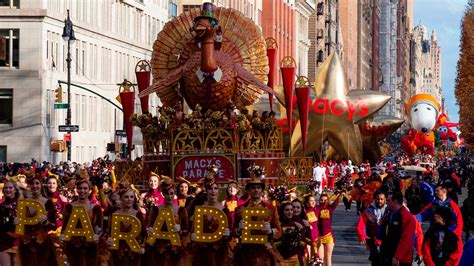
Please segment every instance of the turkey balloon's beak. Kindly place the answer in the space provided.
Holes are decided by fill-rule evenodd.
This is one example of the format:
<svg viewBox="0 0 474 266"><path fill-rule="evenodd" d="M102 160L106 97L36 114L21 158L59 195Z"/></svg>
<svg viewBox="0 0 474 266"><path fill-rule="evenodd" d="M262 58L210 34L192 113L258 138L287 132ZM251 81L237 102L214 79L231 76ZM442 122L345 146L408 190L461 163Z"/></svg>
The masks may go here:
<svg viewBox="0 0 474 266"><path fill-rule="evenodd" d="M198 37L200 37L204 34L207 29L206 25L198 24L193 27L193 31L195 31Z"/></svg>

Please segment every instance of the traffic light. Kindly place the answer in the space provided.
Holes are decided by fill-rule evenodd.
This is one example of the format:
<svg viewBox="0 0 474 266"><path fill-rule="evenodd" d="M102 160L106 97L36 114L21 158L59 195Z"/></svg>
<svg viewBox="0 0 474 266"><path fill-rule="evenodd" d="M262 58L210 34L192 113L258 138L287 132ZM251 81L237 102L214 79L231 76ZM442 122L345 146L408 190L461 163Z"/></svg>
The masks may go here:
<svg viewBox="0 0 474 266"><path fill-rule="evenodd" d="M62 103L62 88L60 85L55 91L55 103Z"/></svg>

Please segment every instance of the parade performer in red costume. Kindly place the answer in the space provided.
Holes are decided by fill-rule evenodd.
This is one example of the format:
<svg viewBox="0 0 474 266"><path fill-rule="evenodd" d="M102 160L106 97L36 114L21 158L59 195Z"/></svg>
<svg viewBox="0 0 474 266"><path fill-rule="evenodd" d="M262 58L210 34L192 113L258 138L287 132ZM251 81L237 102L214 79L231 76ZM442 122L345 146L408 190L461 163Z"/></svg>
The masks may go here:
<svg viewBox="0 0 474 266"><path fill-rule="evenodd" d="M330 266L332 265L332 255L335 242L334 235L332 228L332 220L333 214L339 203L342 196L342 194L334 194L336 197L335 202L331 203L328 195L324 193L320 197L319 204L316 209L319 209L319 221L318 225L319 231L319 240L318 238L319 251L318 253L323 260L325 265Z"/></svg>
<svg viewBox="0 0 474 266"><path fill-rule="evenodd" d="M298 199L296 199L292 201L293 211L293 217L292 219L296 222L302 225L303 225L305 238L304 239L304 248L303 250L299 249L298 252L298 258L300 265L304 265L305 261L305 256L308 255L306 246L311 246L312 244L311 226L309 222L307 220L307 216L304 210L303 203ZM309 260L314 259L308 256L307 256ZM319 256L315 257L315 259L320 257Z"/></svg>
<svg viewBox="0 0 474 266"><path fill-rule="evenodd" d="M181 207L188 207L190 203L194 198L193 197L188 195L189 190L190 186L191 185L189 181L182 177L178 177L177 179L178 183L178 197L177 195L178 205Z"/></svg>
<svg viewBox="0 0 474 266"><path fill-rule="evenodd" d="M318 247L319 247L317 242L319 237L319 228L318 224L319 210L320 210L316 205L316 199L314 195L307 195L304 199L305 210L308 222L309 222L311 230L311 238L312 242L311 247L311 252L310 257L312 257L317 256L318 252Z"/></svg>
<svg viewBox="0 0 474 266"><path fill-rule="evenodd" d="M146 207L147 214L149 214L153 206L159 206L163 204L164 202L164 198L162 194L160 193L159 188L160 176L155 173L151 172L148 182L148 188L149 188L147 192L142 194L141 196L143 199L144 203Z"/></svg>
<svg viewBox="0 0 474 266"><path fill-rule="evenodd" d="M225 209L228 216L229 225L233 230L232 226L234 225L235 221L235 212L236 208L244 204L245 202L244 200L240 199L240 189L236 181L232 180L230 180L226 190L226 199L222 203Z"/></svg>
<svg viewBox="0 0 474 266"><path fill-rule="evenodd" d="M19 189L16 182L11 180L7 180L4 184L2 191L4 197L0 203L0 265L4 265L8 266L13 265L13 260L12 249L15 245L15 236L14 238L15 229L14 220L16 216L17 207L18 199L23 198Z"/></svg>
<svg viewBox="0 0 474 266"><path fill-rule="evenodd" d="M182 246L172 246L170 240L165 240L157 239L152 247L147 247L147 255L148 259L147 263L152 265L169 266L175 266L185 265L185 246L187 242L183 240L188 237L189 231L188 215L186 209L177 205L175 200L176 194L176 188L175 186L169 177L164 177L160 185L160 189L164 196L164 204L157 206L153 206L150 215L149 226L153 226L157 217L158 217L160 211L164 208L171 208L174 215L175 225L172 230L175 232L179 232ZM148 234L153 233L153 228L148 226L147 230Z"/></svg>
<svg viewBox="0 0 474 266"><path fill-rule="evenodd" d="M139 235L136 239L141 246L145 240L146 234L146 223L144 214L136 209L137 201L137 192L133 186L128 186L128 185L119 189L118 194L120 198L120 209L115 211L116 214L127 215L136 217L140 221L141 227L141 231ZM125 240L120 240L119 245L119 249L111 252L112 261L112 265L137 266L141 265L142 256L145 252L144 248L137 252L132 251L128 245ZM122 232L129 232L131 224L125 222L121 222L120 227Z"/></svg>
<svg viewBox="0 0 474 266"><path fill-rule="evenodd" d="M295 263L297 260L300 266L305 265L303 258L299 255L303 254L306 247L306 227L302 223L295 221L294 216L294 209L292 203L288 201L289 202L283 202L279 207L279 211L280 221L282 229L282 235L280 239L276 240L275 245L277 249L285 261L283 263Z"/></svg>
<svg viewBox="0 0 474 266"><path fill-rule="evenodd" d="M27 198L35 200L45 207L47 214L40 216L40 223L36 225L29 225L25 226L25 234L21 237L19 242L18 253L21 265L26 266L42 266L40 265L49 266L59 265L57 264L52 238L48 235L48 231L56 229L56 211L53 202L42 196L42 178L39 173L28 178L27 181L31 194L28 195ZM31 217L36 216L37 209L28 207L26 211L26 216ZM18 218L16 218L15 223L19 222Z"/></svg>
<svg viewBox="0 0 474 266"><path fill-rule="evenodd" d="M245 228L245 223L242 219L242 214L243 208L253 207L258 208L265 208L270 211L270 215L264 221L264 226L263 230L255 230L254 234L261 235L267 235L270 242L274 239L278 239L281 234L281 228L278 213L275 207L270 203L262 201L262 196L265 185L261 180L264 175L264 168L253 165L249 170L251 174L251 180L246 185L246 190L250 197L250 199L243 205L237 208L236 212L234 228L237 228L236 232L237 236L241 234L241 230ZM256 265L263 266L267 266L274 265L276 259L274 249L270 243L265 244L244 244L240 243L234 256L234 261L237 265L248 266L252 266Z"/></svg>
<svg viewBox="0 0 474 266"><path fill-rule="evenodd" d="M338 173L338 167L330 160L327 167L327 175L328 185L328 189L332 191L334 190L334 184L336 177Z"/></svg>
<svg viewBox="0 0 474 266"><path fill-rule="evenodd" d="M51 200L54 205L54 207L56 211L56 223L58 228L62 227L63 214L62 213L64 208L68 202L67 198L60 194L59 195L58 188L58 180L56 175L48 175L46 179L46 192L45 194L47 198Z"/></svg>
<svg viewBox="0 0 474 266"><path fill-rule="evenodd" d="M69 265L74 266L81 266L98 265L99 251L99 247L98 243L100 234L102 230L103 218L103 214L100 207L92 203L89 199L89 195L91 192L91 185L88 180L82 179L78 179L75 184L78 196L76 200L71 203L66 205L63 211L63 224L62 233L64 233L65 228L66 228L72 212L73 206L80 206L84 207L92 225L95 234L94 237L94 242L86 242L85 237L80 237L72 236L70 241L64 241L64 249ZM64 240L64 235L61 235L59 239Z"/></svg>

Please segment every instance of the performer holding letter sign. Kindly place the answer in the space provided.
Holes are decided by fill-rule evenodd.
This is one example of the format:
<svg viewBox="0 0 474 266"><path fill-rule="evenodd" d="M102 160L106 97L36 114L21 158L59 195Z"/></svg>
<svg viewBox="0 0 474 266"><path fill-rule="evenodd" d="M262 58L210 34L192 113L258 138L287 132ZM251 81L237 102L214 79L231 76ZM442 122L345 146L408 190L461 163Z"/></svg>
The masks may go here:
<svg viewBox="0 0 474 266"><path fill-rule="evenodd" d="M194 229L190 239L194 242L193 247L194 258L193 265L211 266L228 265L231 263L231 259L228 255L228 238L230 235L230 231L228 227L227 215L224 213L222 204L217 200L219 189L214 177L218 170L218 168L214 166L210 173L204 180L204 185L206 196L206 200L202 206L195 207L194 214L192 218L194 225Z"/></svg>
<svg viewBox="0 0 474 266"><path fill-rule="evenodd" d="M144 214L134 208L137 202L137 197L138 191L132 186L126 186L119 190L121 208L112 214L111 225L111 237L108 243L111 244L112 254L112 265L118 265L137 266L141 265L141 258L145 251L142 245L146 236L146 226Z"/></svg>
<svg viewBox="0 0 474 266"><path fill-rule="evenodd" d="M147 228L148 237L146 243L149 244L148 249L148 264L155 265L171 266L178 265L183 265L183 260L184 248L182 244L182 238L188 234L188 216L185 208L179 206L175 203L176 187L169 177L162 177L163 179L160 185L160 189L164 196L164 204L160 206L153 206L150 215L150 223L153 227Z"/></svg>
<svg viewBox="0 0 474 266"><path fill-rule="evenodd" d="M56 213L52 202L41 195L42 187L42 176L38 174L28 174L27 183L31 193L28 193L27 198L18 202L17 218L15 218L16 228L16 233L21 235L18 247L18 254L21 264L25 266L32 265L50 265L52 266L57 265L53 243L47 231L56 229Z"/></svg>
<svg viewBox="0 0 474 266"><path fill-rule="evenodd" d="M277 211L275 207L269 203L262 201L262 196L265 186L261 179L265 174L263 167L253 165L248 169L252 179L247 183L246 188L250 198L245 204L237 208L236 213L235 222L236 234L240 236L240 244L235 254L234 259L236 264L245 266L250 265L275 265L276 256L277 252L271 244L272 240L281 236L281 228Z"/></svg>
<svg viewBox="0 0 474 266"><path fill-rule="evenodd" d="M76 182L76 188L78 196L77 200L65 206L63 214L63 223L62 234L60 238L64 243L64 249L69 265L73 266L98 265L98 255L99 248L98 244L99 238L102 228L103 220L103 216L101 208L90 201L88 196L91 192L91 185L87 179L78 179Z"/></svg>

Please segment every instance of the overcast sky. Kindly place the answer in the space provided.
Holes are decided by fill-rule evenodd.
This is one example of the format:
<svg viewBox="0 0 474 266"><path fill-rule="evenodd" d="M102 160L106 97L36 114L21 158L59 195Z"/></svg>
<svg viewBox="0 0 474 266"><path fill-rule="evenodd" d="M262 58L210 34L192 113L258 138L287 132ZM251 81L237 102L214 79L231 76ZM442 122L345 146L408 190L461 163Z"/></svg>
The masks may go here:
<svg viewBox="0 0 474 266"><path fill-rule="evenodd" d="M450 120L455 122L459 121L458 108L454 94L454 87L456 75L456 68L459 55L460 33L460 23L468 1L466 0L415 0L414 9L414 19L413 24L415 26L421 23L427 27L429 34L434 29L441 46L442 52L442 64L441 81Z"/></svg>

